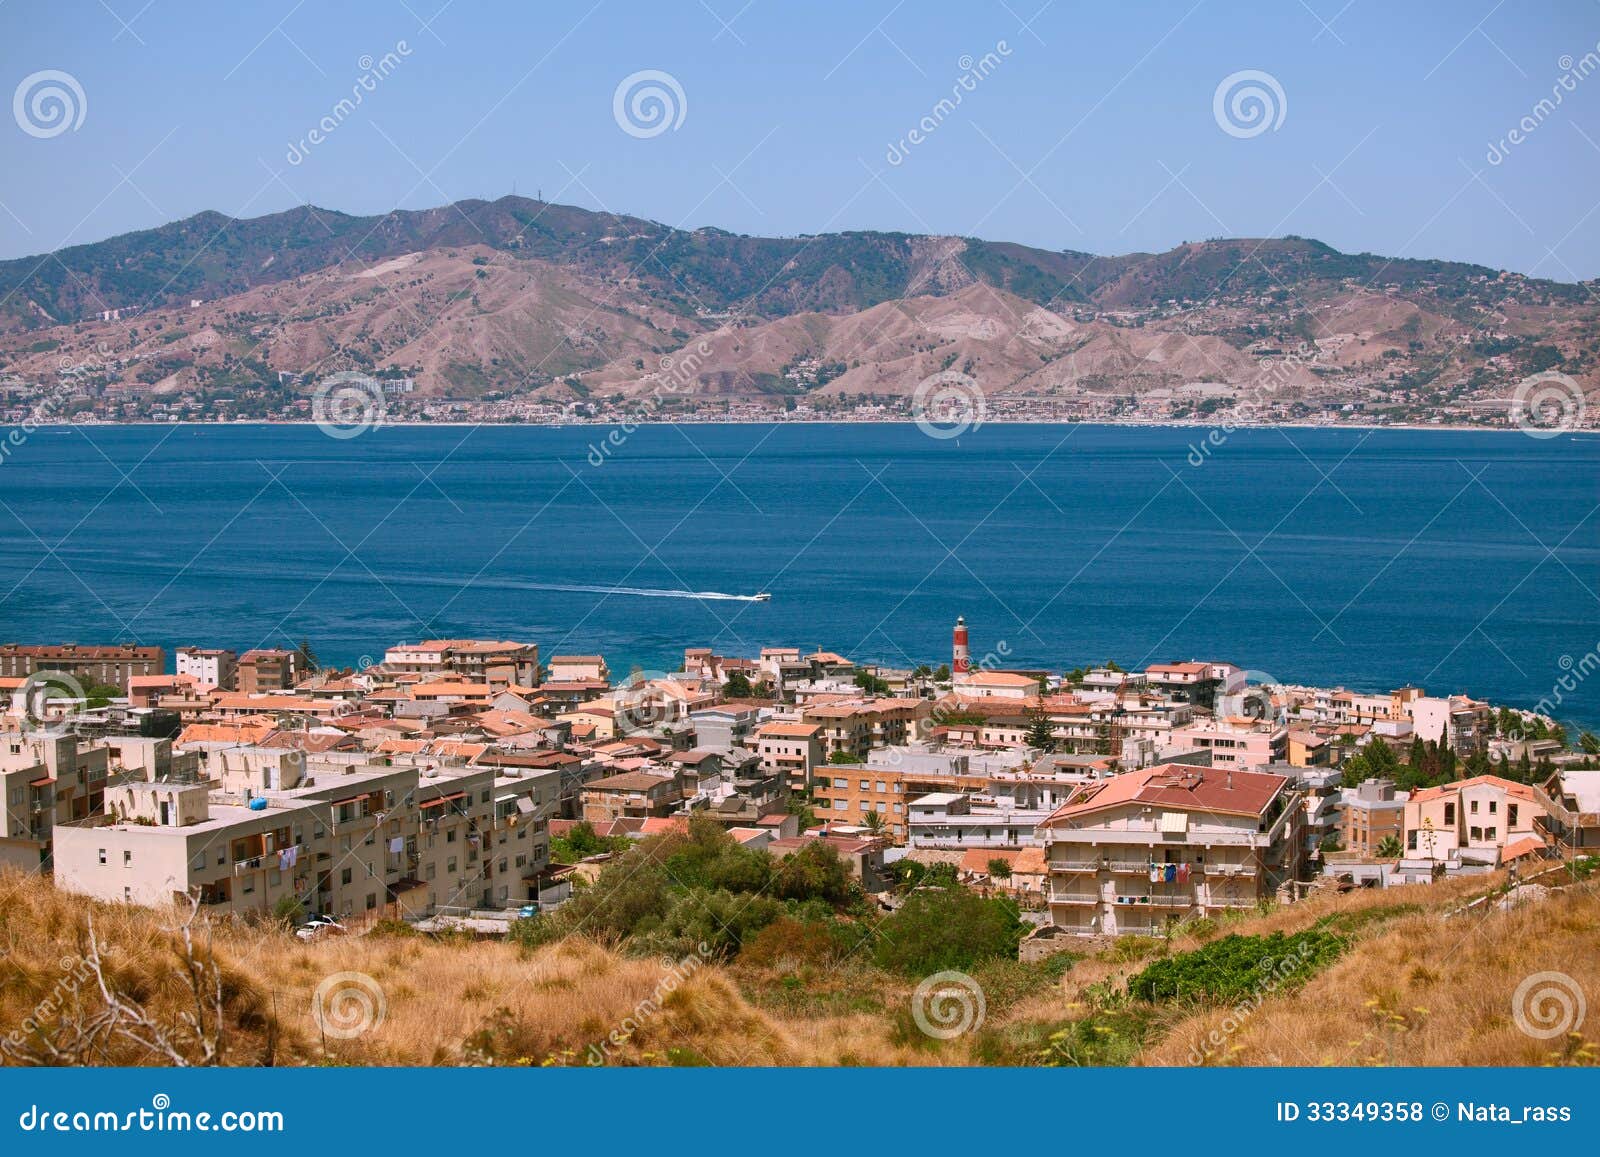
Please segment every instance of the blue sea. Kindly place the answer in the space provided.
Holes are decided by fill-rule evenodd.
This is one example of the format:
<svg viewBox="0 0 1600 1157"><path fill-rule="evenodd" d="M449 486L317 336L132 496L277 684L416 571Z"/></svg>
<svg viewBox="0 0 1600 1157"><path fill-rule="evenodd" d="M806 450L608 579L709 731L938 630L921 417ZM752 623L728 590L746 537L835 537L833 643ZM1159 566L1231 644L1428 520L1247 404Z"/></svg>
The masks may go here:
<svg viewBox="0 0 1600 1157"><path fill-rule="evenodd" d="M615 669L674 670L686 645L752 655L763 645L819 646L895 666L948 661L951 624L965 615L974 653L1004 666L1066 668L1113 659L1125 666L1192 658L1228 660L1272 678L1384 690L1407 682L1532 707L1568 681L1558 717L1600 722L1600 688L1575 676L1600 642L1600 437L1572 434L1543 440L1513 433L1332 429L1241 429L1207 444L1205 429L989 424L955 439L929 438L912 424L646 426L606 443L608 427L384 427L341 441L310 426L141 426L38 429L0 460L0 640L261 646L309 640L323 661L354 666L398 641L460 635L535 640L545 654L603 652Z"/></svg>

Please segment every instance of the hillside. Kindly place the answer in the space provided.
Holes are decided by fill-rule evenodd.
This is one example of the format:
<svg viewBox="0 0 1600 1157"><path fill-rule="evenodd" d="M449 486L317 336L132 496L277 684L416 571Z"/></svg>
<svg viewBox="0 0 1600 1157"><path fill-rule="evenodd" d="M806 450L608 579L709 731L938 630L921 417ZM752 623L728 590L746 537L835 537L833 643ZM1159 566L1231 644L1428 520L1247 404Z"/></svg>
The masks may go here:
<svg viewBox="0 0 1600 1157"><path fill-rule="evenodd" d="M366 218L309 207L242 221L212 213L56 253L0 262L0 390L50 394L53 411L109 417L292 416L322 376L341 369L409 380L417 399L531 399L603 412L625 397L660 392L669 356L674 404L690 409L710 399L901 398L941 369L971 374L991 394L1090 402L1157 394L1174 418L1197 410L1210 384L1277 405L1394 405L1423 414L1505 398L1526 375L1555 369L1594 389L1600 365L1600 298L1591 286L1538 280L1459 263L1348 254L1300 237L1189 242L1166 253L1101 256L970 238L864 232L764 239L708 228L686 231L640 219L509 197Z"/></svg>
<svg viewBox="0 0 1600 1157"><path fill-rule="evenodd" d="M1169 943L1131 940L1032 966L997 960L973 970L988 1005L980 1028L943 1042L918 1031L911 1013L915 981L853 958L822 965L800 945L779 956L725 964L632 956L577 938L528 951L503 943L435 940L382 932L304 945L276 927L194 927L204 1039L214 1039L206 1012L217 993L223 1009L222 1062L228 1064L984 1064L1536 1065L1597 1063L1593 1012L1569 1034L1539 1041L1516 1028L1511 997L1527 975L1557 970L1590 995L1600 991L1600 910L1593 880L1506 911L1488 905L1468 915L1446 915L1485 884L1483 880L1313 898L1295 906L1194 927ZM107 1004L84 961L91 917L109 992L146 1019L129 1037L87 1031L57 1063L166 1064L172 1057L134 1041L162 1031L175 1056L202 1060L191 1021L197 1006L174 914L102 905L56 892L47 881L13 873L0 878L0 1014L14 1027L6 1064L68 1045L75 1029L94 1029ZM1348 946L1298 985L1241 1000L1145 1000L1127 996L1128 981L1158 958L1181 962L1223 937L1310 933L1339 936Z"/></svg>

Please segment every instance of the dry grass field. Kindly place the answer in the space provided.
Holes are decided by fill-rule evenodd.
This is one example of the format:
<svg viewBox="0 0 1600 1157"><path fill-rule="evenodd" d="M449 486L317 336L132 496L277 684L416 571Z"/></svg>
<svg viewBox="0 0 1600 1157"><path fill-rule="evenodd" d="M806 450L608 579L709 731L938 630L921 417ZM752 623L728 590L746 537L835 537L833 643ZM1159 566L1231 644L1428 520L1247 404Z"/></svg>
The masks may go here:
<svg viewBox="0 0 1600 1157"><path fill-rule="evenodd" d="M426 938L390 928L307 944L278 927L191 922L186 946L182 914L100 904L58 892L47 881L10 874L0 879L0 1057L6 1064L453 1065L928 1065L1010 1064L1483 1065L1596 1064L1596 1012L1575 1020L1574 993L1600 1005L1600 900L1592 879L1506 911L1494 904L1458 911L1494 881L1455 881L1428 887L1319 896L1297 905L1192 926L1167 941L1124 941L1034 965L999 960L974 971L986 1002L981 1022L946 1041L920 1031L911 1012L916 984L858 960L811 966L802 956L735 963L627 956L607 946L576 939L529 951L501 942ZM1128 995L1128 981L1154 960L1191 953L1234 933L1248 937L1329 929L1344 939L1343 953L1296 986L1261 986L1244 1001L1138 1000ZM1522 995L1523 1022L1565 1028L1543 1040L1520 1029L1513 1001L1526 978L1561 973L1558 991L1537 981Z"/></svg>

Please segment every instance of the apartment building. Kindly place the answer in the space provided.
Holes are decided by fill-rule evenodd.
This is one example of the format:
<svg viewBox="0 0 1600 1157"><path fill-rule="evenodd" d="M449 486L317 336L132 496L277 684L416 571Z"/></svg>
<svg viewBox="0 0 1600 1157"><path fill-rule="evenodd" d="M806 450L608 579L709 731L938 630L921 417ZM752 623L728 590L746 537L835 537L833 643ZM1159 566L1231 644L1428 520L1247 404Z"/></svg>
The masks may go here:
<svg viewBox="0 0 1600 1157"><path fill-rule="evenodd" d="M1079 774L1051 772L1037 776L1007 757L898 747L871 752L868 762L852 765L829 764L818 768L812 783L812 806L820 819L858 825L868 813L876 813L885 820L887 833L896 845L909 842L911 831L909 817L912 801L927 795L946 793L969 794L982 801L982 806L1048 814L1088 777Z"/></svg>
<svg viewBox="0 0 1600 1157"><path fill-rule="evenodd" d="M819 725L825 760L831 760L836 753L844 753L861 759L873 748L902 744L917 735L918 725L932 714L932 706L925 700L918 698L873 698L806 706L801 713L802 722Z"/></svg>
<svg viewBox="0 0 1600 1157"><path fill-rule="evenodd" d="M1345 852L1367 857L1375 857L1379 846L1390 837L1403 848L1405 839L1405 808L1411 793L1396 790L1392 780L1368 779L1342 792L1339 841Z"/></svg>
<svg viewBox="0 0 1600 1157"><path fill-rule="evenodd" d="M176 674L193 678L196 685L204 689L235 690L239 656L233 650L184 646L176 649Z"/></svg>
<svg viewBox="0 0 1600 1157"><path fill-rule="evenodd" d="M1447 698L1419 696L1408 699L1404 706L1405 714L1412 722L1415 735L1423 740L1448 746L1459 755L1466 756L1484 749L1491 710L1489 705L1461 695L1452 695Z"/></svg>
<svg viewBox="0 0 1600 1157"><path fill-rule="evenodd" d="M907 843L912 848L950 850L983 849L1015 849L1043 846L1038 827L1053 811L1051 807L1017 808L1009 798L999 800L967 793L937 792L913 798L908 804Z"/></svg>
<svg viewBox="0 0 1600 1157"><path fill-rule="evenodd" d="M1171 742L1178 747L1211 751L1214 766L1247 769L1261 768L1273 763L1285 761L1287 752L1287 727L1280 723L1239 718L1225 718L1198 722L1172 729Z"/></svg>
<svg viewBox="0 0 1600 1157"><path fill-rule="evenodd" d="M1530 839L1542 849L1547 823L1540 821L1545 814L1533 787L1488 774L1413 792L1404 807L1406 859L1494 867L1527 852Z"/></svg>
<svg viewBox="0 0 1600 1157"><path fill-rule="evenodd" d="M12 643L0 645L0 678L22 678L44 671L62 672L85 685L126 687L132 677L165 674L164 650L159 647L124 644L104 646L56 645L23 645Z"/></svg>
<svg viewBox="0 0 1600 1157"><path fill-rule="evenodd" d="M299 670L298 654L294 651L279 649L253 649L240 656L236 669L236 684L238 692L244 696L267 692L291 690L296 684L302 674Z"/></svg>
<svg viewBox="0 0 1600 1157"><path fill-rule="evenodd" d="M953 694L965 697L1022 700L1038 696L1040 689L1040 679L1012 672L983 670L954 674L952 685Z"/></svg>
<svg viewBox="0 0 1600 1157"><path fill-rule="evenodd" d="M404 643L386 650L383 665L385 670L398 674L418 674L430 681L488 684L497 690L513 685L534 686L540 678L539 652L537 644L501 640L434 639L413 644Z"/></svg>
<svg viewBox="0 0 1600 1157"><path fill-rule="evenodd" d="M1171 700L1215 710L1219 696L1228 690L1230 674L1237 670L1230 665L1190 661L1175 663L1153 664L1144 671L1147 686Z"/></svg>
<svg viewBox="0 0 1600 1157"><path fill-rule="evenodd" d="M582 818L597 825L621 818L665 817L676 811L683 802L682 786L677 775L658 775L640 771L629 771L591 781L582 790Z"/></svg>
<svg viewBox="0 0 1600 1157"><path fill-rule="evenodd" d="M1600 855L1600 770L1566 770L1555 774L1533 790L1536 798L1544 815L1537 821L1562 858Z"/></svg>
<svg viewBox="0 0 1600 1157"><path fill-rule="evenodd" d="M54 834L58 825L93 814L101 808L110 764L110 748L81 742L73 735L7 733L0 738L0 861L28 870L47 868L52 861Z"/></svg>
<svg viewBox="0 0 1600 1157"><path fill-rule="evenodd" d="M1180 918L1255 906L1298 878L1302 867L1304 810L1300 794L1287 776L1259 772L1169 764L1126 773L1084 786L1042 823L1050 867L1049 911L1052 923L1076 934L1153 934Z"/></svg>
<svg viewBox="0 0 1600 1157"><path fill-rule="evenodd" d="M104 899L156 906L190 894L218 915L276 911L288 904L349 919L371 914L422 915L441 906L506 906L524 902L533 894L531 880L548 865L548 817L554 780L510 779L489 768L313 763L298 751L239 748L223 754L220 781L148 780L131 773L114 779L105 790L105 812L58 826L55 871L58 886Z"/></svg>
<svg viewBox="0 0 1600 1157"><path fill-rule="evenodd" d="M599 655L560 655L550 657L548 669L544 677L546 682L561 683L594 683L609 684L611 673L603 657Z"/></svg>
<svg viewBox="0 0 1600 1157"><path fill-rule="evenodd" d="M764 771L785 776L791 793L809 790L817 770L824 761L820 724L789 721L772 721L757 727L749 742L760 759Z"/></svg>

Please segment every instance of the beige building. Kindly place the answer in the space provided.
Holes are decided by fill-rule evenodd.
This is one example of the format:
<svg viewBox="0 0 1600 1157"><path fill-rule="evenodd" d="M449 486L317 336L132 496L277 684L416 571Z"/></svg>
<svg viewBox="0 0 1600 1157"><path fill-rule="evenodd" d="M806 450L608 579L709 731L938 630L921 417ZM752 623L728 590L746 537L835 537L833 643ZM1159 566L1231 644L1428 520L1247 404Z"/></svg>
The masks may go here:
<svg viewBox="0 0 1600 1157"><path fill-rule="evenodd" d="M1084 785L1039 826L1047 845L1050 879L1047 903L1053 924L1076 934L1155 934L1176 919L1256 906L1299 877L1302 862L1304 809L1300 795L1288 777L1267 773L1167 764Z"/></svg>
<svg viewBox="0 0 1600 1157"><path fill-rule="evenodd" d="M317 760L292 749L238 748L212 754L217 781L149 780L130 774L118 777L105 790L105 812L56 827L56 880L60 887L105 899L155 905L189 894L216 913L271 912L297 902L301 910L353 920L368 915L423 915L448 906L517 906L537 894L537 878L548 864L548 817L554 809L558 772L519 777L480 767L391 766Z"/></svg>
<svg viewBox="0 0 1600 1157"><path fill-rule="evenodd" d="M1406 858L1411 859L1482 864L1493 867L1528 851L1532 839L1540 849L1544 846L1543 825L1538 822L1545 813L1532 786L1489 775L1414 791L1405 805L1404 816Z"/></svg>
<svg viewBox="0 0 1600 1157"><path fill-rule="evenodd" d="M759 726L751 737L751 746L760 758L762 769L768 773L785 775L790 791L803 791L810 787L815 769L823 762L823 748L820 736L822 726L814 723L775 721Z"/></svg>
<svg viewBox="0 0 1600 1157"><path fill-rule="evenodd" d="M105 646L80 646L76 644L34 646L14 644L0 645L0 677L24 677L40 672L61 672L85 684L125 687L131 677L164 674L164 652L162 648L128 644Z"/></svg>

